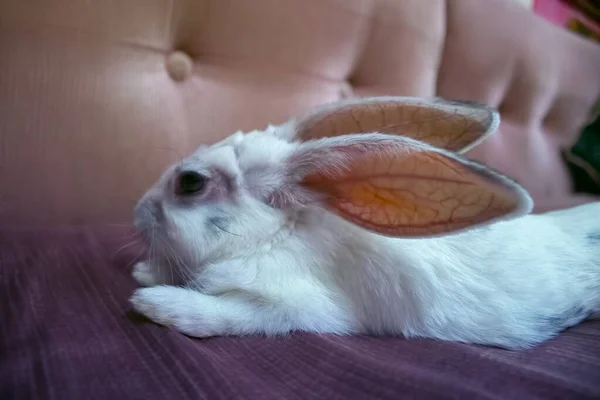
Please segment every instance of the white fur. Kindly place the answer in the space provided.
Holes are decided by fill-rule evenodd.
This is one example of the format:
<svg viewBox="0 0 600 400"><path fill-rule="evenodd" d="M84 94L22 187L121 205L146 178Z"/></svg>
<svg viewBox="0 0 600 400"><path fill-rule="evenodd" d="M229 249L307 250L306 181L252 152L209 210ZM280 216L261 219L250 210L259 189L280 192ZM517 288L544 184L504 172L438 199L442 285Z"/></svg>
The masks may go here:
<svg viewBox="0 0 600 400"><path fill-rule="evenodd" d="M552 337L600 308L600 242L595 243L587 236L600 233L600 203L585 205L570 210L520 217L441 237L417 239L395 239L368 232L315 205L285 210L272 207L261 199L262 192L253 193L252 179L274 188L284 180L281 166L296 147L279 130L292 129L290 124L267 131L235 136L184 161L201 169L205 163L215 164L239 175L240 187L227 201L193 207L176 205L165 192L165 176L145 195L136 211L136 225L147 226L146 215L141 211L149 201L161 203L167 220L153 230L158 238L151 241L160 256L148 263L136 266L133 274L140 284L153 286L137 289L131 300L135 309L160 324L171 326L185 334L196 337L220 335L283 334L296 330L341 334L401 335L518 348L529 347ZM162 277L175 268L183 278L184 286L171 286ZM226 231L207 229L207 220L218 217L226 221Z"/></svg>

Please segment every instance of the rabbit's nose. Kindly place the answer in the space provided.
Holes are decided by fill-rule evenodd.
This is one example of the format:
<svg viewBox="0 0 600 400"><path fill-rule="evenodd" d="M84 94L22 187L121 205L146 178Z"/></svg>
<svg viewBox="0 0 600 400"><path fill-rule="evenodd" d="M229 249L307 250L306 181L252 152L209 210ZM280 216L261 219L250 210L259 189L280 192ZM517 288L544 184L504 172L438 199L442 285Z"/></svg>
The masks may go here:
<svg viewBox="0 0 600 400"><path fill-rule="evenodd" d="M134 209L134 225L138 230L143 231L149 229L162 221L164 215L161 203L158 199L150 198L146 198L139 202Z"/></svg>

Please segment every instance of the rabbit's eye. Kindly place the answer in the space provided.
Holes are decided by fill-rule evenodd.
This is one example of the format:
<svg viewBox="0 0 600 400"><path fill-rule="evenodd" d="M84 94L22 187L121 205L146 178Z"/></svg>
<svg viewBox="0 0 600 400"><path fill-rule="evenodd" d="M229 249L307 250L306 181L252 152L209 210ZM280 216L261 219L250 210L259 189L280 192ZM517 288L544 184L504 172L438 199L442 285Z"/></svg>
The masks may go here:
<svg viewBox="0 0 600 400"><path fill-rule="evenodd" d="M183 196L196 195L202 192L206 186L207 181L207 177L197 172L193 171L185 171L180 173L175 182L175 194L179 196Z"/></svg>

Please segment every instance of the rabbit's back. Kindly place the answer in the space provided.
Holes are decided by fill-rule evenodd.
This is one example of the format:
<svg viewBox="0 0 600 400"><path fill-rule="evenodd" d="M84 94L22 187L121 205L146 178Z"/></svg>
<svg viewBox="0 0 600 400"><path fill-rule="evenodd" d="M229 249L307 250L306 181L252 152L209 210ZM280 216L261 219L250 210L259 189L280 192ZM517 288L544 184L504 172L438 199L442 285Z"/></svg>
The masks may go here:
<svg viewBox="0 0 600 400"><path fill-rule="evenodd" d="M330 251L335 284L349 301L366 332L430 337L511 347L528 347L551 337L568 327L580 322L597 310L600 303L600 247L594 243L600 239L596 236L597 226L589 221L600 214L600 205L588 205L569 211L530 216L440 238L414 239L393 239L360 231L336 218L327 218L329 228L338 223L336 240L322 240L329 245L336 244ZM578 226L576 220L585 221Z"/></svg>
<svg viewBox="0 0 600 400"><path fill-rule="evenodd" d="M556 211L545 214L549 219L554 221L555 225L573 239L574 253L578 253L574 258L578 261L572 265L571 273L585 281L590 293L590 303L593 304L594 312L600 312L600 202L596 202L574 207L569 209Z"/></svg>
<svg viewBox="0 0 600 400"><path fill-rule="evenodd" d="M549 212L543 215L549 218L555 220L557 225L570 234L581 239L583 244L589 245L595 249L600 249L600 202L594 202L563 210Z"/></svg>

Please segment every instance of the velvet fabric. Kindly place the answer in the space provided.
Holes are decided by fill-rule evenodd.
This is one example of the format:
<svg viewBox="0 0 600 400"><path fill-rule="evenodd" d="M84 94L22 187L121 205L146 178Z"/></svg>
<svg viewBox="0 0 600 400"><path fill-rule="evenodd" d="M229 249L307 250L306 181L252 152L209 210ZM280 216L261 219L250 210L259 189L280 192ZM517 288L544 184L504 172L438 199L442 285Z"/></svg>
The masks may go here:
<svg viewBox="0 0 600 400"><path fill-rule="evenodd" d="M130 312L128 298L136 284L130 276L130 266L141 250L131 244L131 232L118 228L55 231L0 231L0 398L4 400L54 399L58 400L249 399L484 399L600 399L600 321L586 322L531 350L512 351L431 340L407 340L400 338L340 337L326 335L298 334L277 338L264 337L192 339L173 330L156 325Z"/></svg>

